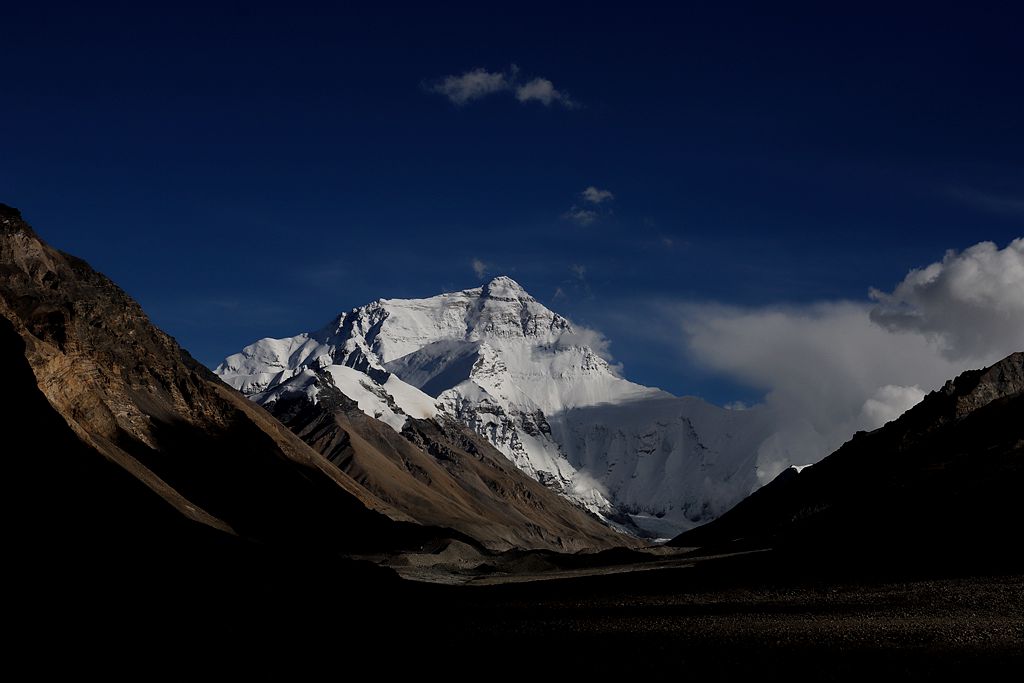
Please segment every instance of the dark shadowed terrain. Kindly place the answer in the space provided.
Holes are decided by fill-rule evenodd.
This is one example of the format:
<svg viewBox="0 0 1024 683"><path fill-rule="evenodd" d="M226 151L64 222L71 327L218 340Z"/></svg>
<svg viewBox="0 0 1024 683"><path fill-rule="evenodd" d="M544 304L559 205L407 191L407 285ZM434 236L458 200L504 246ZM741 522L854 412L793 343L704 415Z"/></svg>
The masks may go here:
<svg viewBox="0 0 1024 683"><path fill-rule="evenodd" d="M53 659L51 666L94 665L113 671L155 671L202 676L218 671L284 677L366 667L382 676L431 674L447 677L559 674L619 677L654 674L724 680L750 675L762 680L857 680L874 675L901 678L946 675L993 677L1024 662L1024 577L1017 575L966 576L845 575L841 572L798 571L771 558L747 558L693 568L486 587L454 587L401 582L367 569L305 557L257 556L247 563L209 563L202 567L203 584L181 564L172 575L129 576L127 582L103 580L82 591L82 576L38 594L18 636L31 651L46 651L56 641L74 659Z"/></svg>
<svg viewBox="0 0 1024 683"><path fill-rule="evenodd" d="M799 553L855 554L864 546L904 563L958 565L964 570L982 564L1019 564L1016 539L1024 521L1019 491L1024 480L1024 353L1015 353L987 368L965 372L888 424L870 433L859 432L836 452L801 472L791 469L741 502L720 518L677 537L669 545L729 547L736 544L789 549Z"/></svg>

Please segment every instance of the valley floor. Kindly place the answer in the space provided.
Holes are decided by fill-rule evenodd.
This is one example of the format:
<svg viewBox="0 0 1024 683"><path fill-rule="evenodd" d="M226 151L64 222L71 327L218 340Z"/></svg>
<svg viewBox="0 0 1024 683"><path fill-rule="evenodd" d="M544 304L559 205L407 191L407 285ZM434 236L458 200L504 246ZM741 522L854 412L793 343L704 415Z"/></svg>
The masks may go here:
<svg viewBox="0 0 1024 683"><path fill-rule="evenodd" d="M181 678L248 673L264 678L300 680L329 671L335 679L353 676L388 679L401 674L451 679L572 678L591 676L605 680L668 673L673 679L732 680L752 675L758 680L840 680L968 675L980 681L1024 665L1024 574L906 576L833 572L826 578L809 571L790 571L761 552L678 567L623 571L624 566L559 580L460 586L403 581L380 569L297 558L230 569L214 581L191 583L188 574L116 576L86 590L64 583L63 593L31 594L30 611L21 619L16 652L29 655L39 671L69 666L85 671L166 674Z"/></svg>
<svg viewBox="0 0 1024 683"><path fill-rule="evenodd" d="M591 671L675 672L681 675L700 673L702 678L727 680L743 675L824 680L862 679L882 673L917 676L970 672L974 675L1001 672L1003 666L1024 664L1024 577L1018 576L903 581L770 584L739 587L709 586L688 589L679 585L679 577L657 571L634 576L636 589L620 581L613 586L590 585L564 591L555 586L495 594L466 606L464 630L479 640L512 643L519 652L542 652L554 648L587 659L578 665Z"/></svg>

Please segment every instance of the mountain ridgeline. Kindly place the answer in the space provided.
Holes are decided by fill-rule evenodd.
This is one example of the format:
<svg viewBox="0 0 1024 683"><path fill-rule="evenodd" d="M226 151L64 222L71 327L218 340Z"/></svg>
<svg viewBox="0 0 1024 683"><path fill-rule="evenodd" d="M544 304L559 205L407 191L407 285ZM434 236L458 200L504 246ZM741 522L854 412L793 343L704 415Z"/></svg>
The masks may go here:
<svg viewBox="0 0 1024 683"><path fill-rule="evenodd" d="M270 407L286 396L302 395L314 403L327 377L365 413L401 432L409 419L451 418L481 436L526 474L609 522L650 536L669 536L723 513L757 487L757 448L771 434L771 422L762 410L728 411L692 397L682 398L625 380L588 344L594 336L541 304L512 279L501 275L480 287L419 299L383 299L339 315L323 329L282 339L261 339L226 359L214 370L223 380L263 406Z"/></svg>
<svg viewBox="0 0 1024 683"><path fill-rule="evenodd" d="M1024 480L1024 353L1018 352L987 368L963 373L894 421L870 433L859 432L840 449L813 466L786 471L717 520L674 538L672 546L708 546L739 542L822 553L835 552L845 556L885 551L885 557L917 555L930 558L941 556L940 563L973 563L979 558L1010 559L1019 554L1014 542L1024 520L1019 494Z"/></svg>
<svg viewBox="0 0 1024 683"><path fill-rule="evenodd" d="M60 536L102 510L100 529L122 529L121 547L165 537L217 539L218 543L252 542L279 547L315 549L318 553L395 552L448 538L498 549L514 547L574 550L620 545L622 535L519 472L487 445L452 422L411 425L406 439L361 414L351 418L348 399L338 397L339 414L315 415L309 409L291 415L299 431L319 445L331 442L326 458L259 406L232 390L152 324L135 301L83 261L48 247L14 209L0 204L0 331L5 359L23 385L5 417L17 416L5 433L39 434L4 446L18 469L30 519L47 522L37 538ZM401 478L403 488L391 488L383 482ZM347 462L359 481L343 471Z"/></svg>
<svg viewBox="0 0 1024 683"><path fill-rule="evenodd" d="M374 499L264 411L236 394L149 321L141 308L116 285L81 260L46 246L15 209L0 205L0 312L5 332L5 358L9 364L31 368L36 391L47 399L46 421L64 423L61 440L74 444L70 451L92 454L88 459L105 465L87 468L105 481L130 477L154 500L160 500L192 523L233 536L289 545L313 545L325 548L377 548L383 539L418 533L403 516ZM35 504L63 505L46 480L57 483L69 477L62 464L69 458L69 448L35 448L22 439L17 462L33 470L32 483L41 487ZM127 506L120 512L127 523L141 510ZM75 483L83 492L93 491L93 482L87 479Z"/></svg>

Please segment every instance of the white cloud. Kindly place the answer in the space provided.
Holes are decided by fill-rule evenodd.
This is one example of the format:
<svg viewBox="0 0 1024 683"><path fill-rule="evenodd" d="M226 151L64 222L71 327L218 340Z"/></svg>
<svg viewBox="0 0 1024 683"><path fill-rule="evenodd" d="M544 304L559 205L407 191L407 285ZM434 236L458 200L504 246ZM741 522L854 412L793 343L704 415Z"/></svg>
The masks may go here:
<svg viewBox="0 0 1024 683"><path fill-rule="evenodd" d="M979 367L998 358L988 357L967 363L950 360L928 336L915 332L894 332L871 321L871 304L860 302L829 302L797 307L773 307L749 309L703 304L678 306L673 313L681 320L692 359L745 385L767 392L761 409L769 412L775 432L761 444L758 454L759 474L765 482L790 465L814 462L829 454L857 431L875 429L907 409L928 390L935 389L968 367Z"/></svg>
<svg viewBox="0 0 1024 683"><path fill-rule="evenodd" d="M585 201L595 204L600 204L606 201L614 199L614 195L611 191L598 188L594 186L588 186L581 194Z"/></svg>
<svg viewBox="0 0 1024 683"><path fill-rule="evenodd" d="M580 264L574 264L570 266L570 269L577 279L584 280L586 276L587 270L587 266Z"/></svg>
<svg viewBox="0 0 1024 683"><path fill-rule="evenodd" d="M562 214L563 218L584 227L593 224L599 216L597 212L573 206L570 210Z"/></svg>
<svg viewBox="0 0 1024 683"><path fill-rule="evenodd" d="M866 424L882 425L897 418L924 398L925 392L917 386L909 386L885 385L864 403L861 413Z"/></svg>
<svg viewBox="0 0 1024 683"><path fill-rule="evenodd" d="M479 99L489 95L511 89L511 84L508 76L502 72L490 72L482 68L477 68L459 75L449 75L429 88L433 92L445 95L453 103L461 106L473 100Z"/></svg>
<svg viewBox="0 0 1024 683"><path fill-rule="evenodd" d="M993 242L981 242L962 252L948 251L942 261L912 271L889 294L873 288L869 294L878 304L871 314L872 320L889 330L919 332L933 339L947 357L954 359L1002 356L1024 348L1024 238L1018 238L1001 250Z"/></svg>
<svg viewBox="0 0 1024 683"><path fill-rule="evenodd" d="M758 454L759 475L765 482L789 465L815 462L836 449L856 431L874 429L895 418L946 381L967 369L984 367L1024 348L1024 239L1017 239L1001 250L989 241L977 244L962 252L948 251L942 261L911 271L890 294L872 288L870 302L835 301L798 306L747 308L688 303L665 306L658 313L680 323L690 359L743 385L766 392L763 405L758 408L769 413L775 432L761 444Z"/></svg>
<svg viewBox="0 0 1024 683"><path fill-rule="evenodd" d="M475 257L471 262L472 269L478 278L484 278L489 270L489 265L480 259Z"/></svg>
<svg viewBox="0 0 1024 683"><path fill-rule="evenodd" d="M603 216L612 215L612 209L598 206L615 198L611 191L600 189L595 186L589 186L578 195L586 202L594 206L594 208L584 208L573 204L569 210L562 214L562 218L576 223L582 226L589 226Z"/></svg>
<svg viewBox="0 0 1024 683"><path fill-rule="evenodd" d="M594 477L584 470L581 469L576 472L572 480L573 494L580 495L586 496L595 492L606 498L610 497L606 487Z"/></svg>
<svg viewBox="0 0 1024 683"><path fill-rule="evenodd" d="M610 365L611 369L616 372L621 371L621 366L617 364L612 364L614 360L610 350L610 341L599 331L573 323L573 332L563 332L555 342L555 346L561 348L587 346Z"/></svg>
<svg viewBox="0 0 1024 683"><path fill-rule="evenodd" d="M537 101L546 106L557 104L567 108L573 108L578 105L566 94L556 89L550 80L543 78L535 78L517 87L515 94L518 101L522 103Z"/></svg>
<svg viewBox="0 0 1024 683"><path fill-rule="evenodd" d="M428 91L444 95L453 103L460 106L472 101L503 92L511 92L520 103L539 102L547 107L556 104L568 109L577 108L578 104L565 93L557 89L549 79L538 77L524 83L519 80L519 68L513 64L508 71L500 72L492 72L482 68L476 68L458 75L449 75L434 83L424 85Z"/></svg>

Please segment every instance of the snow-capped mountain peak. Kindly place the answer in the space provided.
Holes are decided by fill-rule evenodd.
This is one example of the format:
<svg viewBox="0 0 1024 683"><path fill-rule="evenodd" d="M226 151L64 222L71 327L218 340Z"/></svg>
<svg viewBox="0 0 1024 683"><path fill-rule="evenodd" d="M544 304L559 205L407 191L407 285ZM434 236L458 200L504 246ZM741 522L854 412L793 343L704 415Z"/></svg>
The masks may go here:
<svg viewBox="0 0 1024 683"><path fill-rule="evenodd" d="M467 318L467 339L503 338L527 338L549 343L554 342L564 333L573 331L568 320L548 309L527 293L517 282L506 276L498 276L482 287L477 305Z"/></svg>
<svg viewBox="0 0 1024 683"><path fill-rule="evenodd" d="M418 299L381 299L341 314L321 330L283 339L263 339L226 358L215 370L226 382L265 405L287 393L301 392L316 402L314 376L329 375L344 394L347 390L363 411L401 431L407 415L428 415L435 409L483 435L523 471L597 513L608 517L625 509L657 535L669 535L721 512L757 486L756 468L751 464L765 424L756 410L737 415L692 398L683 399L623 379L587 341L598 336L545 307L509 276L498 276L479 287Z"/></svg>

